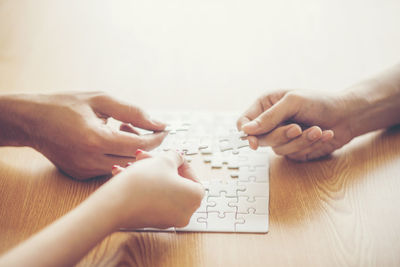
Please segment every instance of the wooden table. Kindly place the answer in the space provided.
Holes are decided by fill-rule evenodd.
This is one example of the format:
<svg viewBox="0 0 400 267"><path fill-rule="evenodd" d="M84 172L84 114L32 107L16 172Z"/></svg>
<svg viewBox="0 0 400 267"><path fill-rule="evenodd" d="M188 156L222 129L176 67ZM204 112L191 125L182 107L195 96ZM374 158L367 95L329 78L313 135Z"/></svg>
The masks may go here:
<svg viewBox="0 0 400 267"><path fill-rule="evenodd" d="M306 3L263 3L233 4L228 1L199 2L159 1L75 1L35 0L14 1L0 0L0 93L43 92L77 89L103 90L129 99L147 108L176 109L220 109L243 110L263 89L284 86L320 88L326 92L332 92L397 61L400 44L398 1L354 1L350 3L310 1ZM356 139L328 159L302 164L295 163L280 157L271 157L270 184L270 231L267 235L251 234L185 233L114 233L93 249L78 265L193 266L400 266L400 127L381 132L375 132ZM5 148L0 148L0 254L12 247L64 214L78 204L106 180L100 179L84 182L74 181L60 174L48 160L29 148Z"/></svg>

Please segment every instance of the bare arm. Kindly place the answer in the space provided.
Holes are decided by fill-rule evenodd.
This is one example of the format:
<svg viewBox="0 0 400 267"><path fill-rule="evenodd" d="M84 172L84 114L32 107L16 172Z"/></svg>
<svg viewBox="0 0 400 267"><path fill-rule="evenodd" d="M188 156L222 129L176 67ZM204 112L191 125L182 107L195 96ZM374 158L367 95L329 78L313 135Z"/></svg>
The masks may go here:
<svg viewBox="0 0 400 267"><path fill-rule="evenodd" d="M85 179L101 175L109 174L112 166L117 163L123 166L134 158L135 149L151 150L159 145L165 136L162 131L165 125L152 119L141 109L128 103L116 99L103 93L95 92L88 93L69 93L50 95L0 95L0 145L17 146L28 146L32 147L44 155L66 174L78 179ZM106 124L108 118L111 117L122 122L120 129L113 129ZM156 132L154 134L140 135L134 127L141 128Z"/></svg>
<svg viewBox="0 0 400 267"><path fill-rule="evenodd" d="M316 92L297 90L279 90L260 96L238 120L238 128L246 132L251 146L254 150L259 146L271 146L276 153L295 160L304 161L318 158L329 154L346 144L354 138L365 133L375 130L389 127L400 123L400 64L383 72L344 91L334 95L320 94Z"/></svg>
<svg viewBox="0 0 400 267"><path fill-rule="evenodd" d="M149 227L166 228L174 226L183 228L188 222L193 212L198 208L203 197L204 191L203 187L196 181L192 171L181 155L175 152L169 152L151 159L145 152L137 157L139 161L117 175L101 187L79 206L46 228L4 255L0 259L0 266L70 266L76 263L93 247L105 237L119 228L138 228Z"/></svg>

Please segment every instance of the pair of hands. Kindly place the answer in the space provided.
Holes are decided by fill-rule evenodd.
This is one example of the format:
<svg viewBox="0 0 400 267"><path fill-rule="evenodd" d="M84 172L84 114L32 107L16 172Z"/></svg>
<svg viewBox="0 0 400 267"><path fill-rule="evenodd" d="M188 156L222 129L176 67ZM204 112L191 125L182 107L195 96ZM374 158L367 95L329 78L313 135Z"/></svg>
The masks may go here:
<svg viewBox="0 0 400 267"><path fill-rule="evenodd" d="M32 116L28 131L30 135L29 144L43 154L61 170L72 177L79 179L84 179L109 173L114 164L123 166L134 160L134 154L137 149L150 150L160 145L166 135L163 131L166 125L161 122L152 119L140 108L118 100L103 93L79 93L75 94L47 95L36 98L29 105L33 107L28 109ZM238 129L247 132L250 145L254 150L259 146L271 146L276 153L298 161L304 161L321 157L329 154L351 140L353 136L347 119L348 113L347 103L336 97L318 96L299 91L289 91L281 90L262 96L238 119ZM122 122L119 130L112 129L105 123L111 117ZM135 130L135 126L155 132L152 134L141 135Z"/></svg>

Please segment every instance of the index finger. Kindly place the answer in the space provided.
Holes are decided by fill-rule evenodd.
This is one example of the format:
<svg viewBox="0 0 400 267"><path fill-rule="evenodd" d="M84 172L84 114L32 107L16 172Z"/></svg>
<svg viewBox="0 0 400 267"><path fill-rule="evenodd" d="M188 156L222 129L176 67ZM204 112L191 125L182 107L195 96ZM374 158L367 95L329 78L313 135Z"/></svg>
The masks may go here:
<svg viewBox="0 0 400 267"><path fill-rule="evenodd" d="M165 130L166 124L150 118L148 114L140 108L126 102L118 100L110 96L106 95L102 95L97 97L93 99L93 107L96 111L114 118L123 122L130 123L136 126L147 130L156 131L160 131Z"/></svg>
<svg viewBox="0 0 400 267"><path fill-rule="evenodd" d="M242 126L242 130L249 135L256 135L265 134L269 132L293 116L297 113L299 107L298 102L293 96L287 94L270 108L261 113L258 117L253 120Z"/></svg>

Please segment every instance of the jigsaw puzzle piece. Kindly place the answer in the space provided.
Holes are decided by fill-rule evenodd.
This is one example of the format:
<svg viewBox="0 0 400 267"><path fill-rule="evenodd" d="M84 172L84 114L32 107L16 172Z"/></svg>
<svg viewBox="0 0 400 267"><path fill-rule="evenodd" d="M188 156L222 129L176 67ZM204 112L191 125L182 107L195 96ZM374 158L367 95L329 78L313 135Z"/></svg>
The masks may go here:
<svg viewBox="0 0 400 267"><path fill-rule="evenodd" d="M188 225L184 227L174 229L177 231L190 231L188 232L206 231L207 229L207 213L194 212L190 220Z"/></svg>
<svg viewBox="0 0 400 267"><path fill-rule="evenodd" d="M205 191L205 193L200 205L200 207L194 212L201 213L205 213L207 212L208 196L208 191Z"/></svg>
<svg viewBox="0 0 400 267"><path fill-rule="evenodd" d="M269 183L264 183L244 182L238 182L238 187L239 185L242 189L244 186L245 190L243 190L237 191L238 196L243 196L248 197L249 202L250 201L255 201L256 196L257 197L268 197L269 195Z"/></svg>
<svg viewBox="0 0 400 267"><path fill-rule="evenodd" d="M233 201L238 202L238 198L236 197L226 197L224 192L221 192L221 196L217 197L208 197L207 206L206 208L207 212L213 212L226 213L224 212L232 213L236 213L237 209L237 207L232 205L230 207L229 202Z"/></svg>
<svg viewBox="0 0 400 267"><path fill-rule="evenodd" d="M196 138L190 138L183 141L180 147L181 150L185 152L186 155L193 155L198 154L200 145L200 139Z"/></svg>
<svg viewBox="0 0 400 267"><path fill-rule="evenodd" d="M238 166L241 167L259 167L268 166L269 164L269 158L267 153L263 154L259 153L256 154L252 153L241 153L238 157L237 162L238 160Z"/></svg>
<svg viewBox="0 0 400 267"><path fill-rule="evenodd" d="M231 177L236 178L238 178L238 181L243 182L268 182L268 168L266 167L258 167L252 168L245 166L239 167L239 171L231 174Z"/></svg>
<svg viewBox="0 0 400 267"><path fill-rule="evenodd" d="M246 187L242 185L240 187L236 181L230 181L228 182L215 180L211 180L211 181L202 183L209 197L219 197L223 191L225 193L225 197L237 197L239 191L243 191L246 190Z"/></svg>
<svg viewBox="0 0 400 267"><path fill-rule="evenodd" d="M248 140L247 139L243 139L243 137L248 136L241 132L237 132L235 129L230 135L224 138L221 138L219 142L221 152L222 151L233 150L234 155L235 154L239 153L238 149L249 146Z"/></svg>
<svg viewBox="0 0 400 267"><path fill-rule="evenodd" d="M217 212L208 212L207 215L207 231L214 232L234 232L235 230L235 224L237 221L235 214L236 213L225 213L221 214Z"/></svg>
<svg viewBox="0 0 400 267"><path fill-rule="evenodd" d="M209 163L210 163L212 168L221 168L225 165L230 169L235 169L239 168L238 160L238 156L233 154L228 151L224 152L219 152L213 153L213 155L204 158L204 162Z"/></svg>
<svg viewBox="0 0 400 267"><path fill-rule="evenodd" d="M236 223L235 226L235 231L238 232L253 232L264 233L268 232L268 215L262 214L263 215L251 213L249 214L242 214L238 215L238 220L241 219L242 221Z"/></svg>
<svg viewBox="0 0 400 267"><path fill-rule="evenodd" d="M268 213L268 203L269 199L265 197L256 197L253 202L247 198L249 197L241 196L237 198L232 198L233 201L228 202L228 206L237 208L237 213L241 213L245 214L250 213L259 214L263 214L267 215Z"/></svg>
<svg viewBox="0 0 400 267"><path fill-rule="evenodd" d="M165 131L169 132L169 134L175 134L179 131L187 131L190 129L191 123L178 120L179 121L170 121L165 129Z"/></svg>

